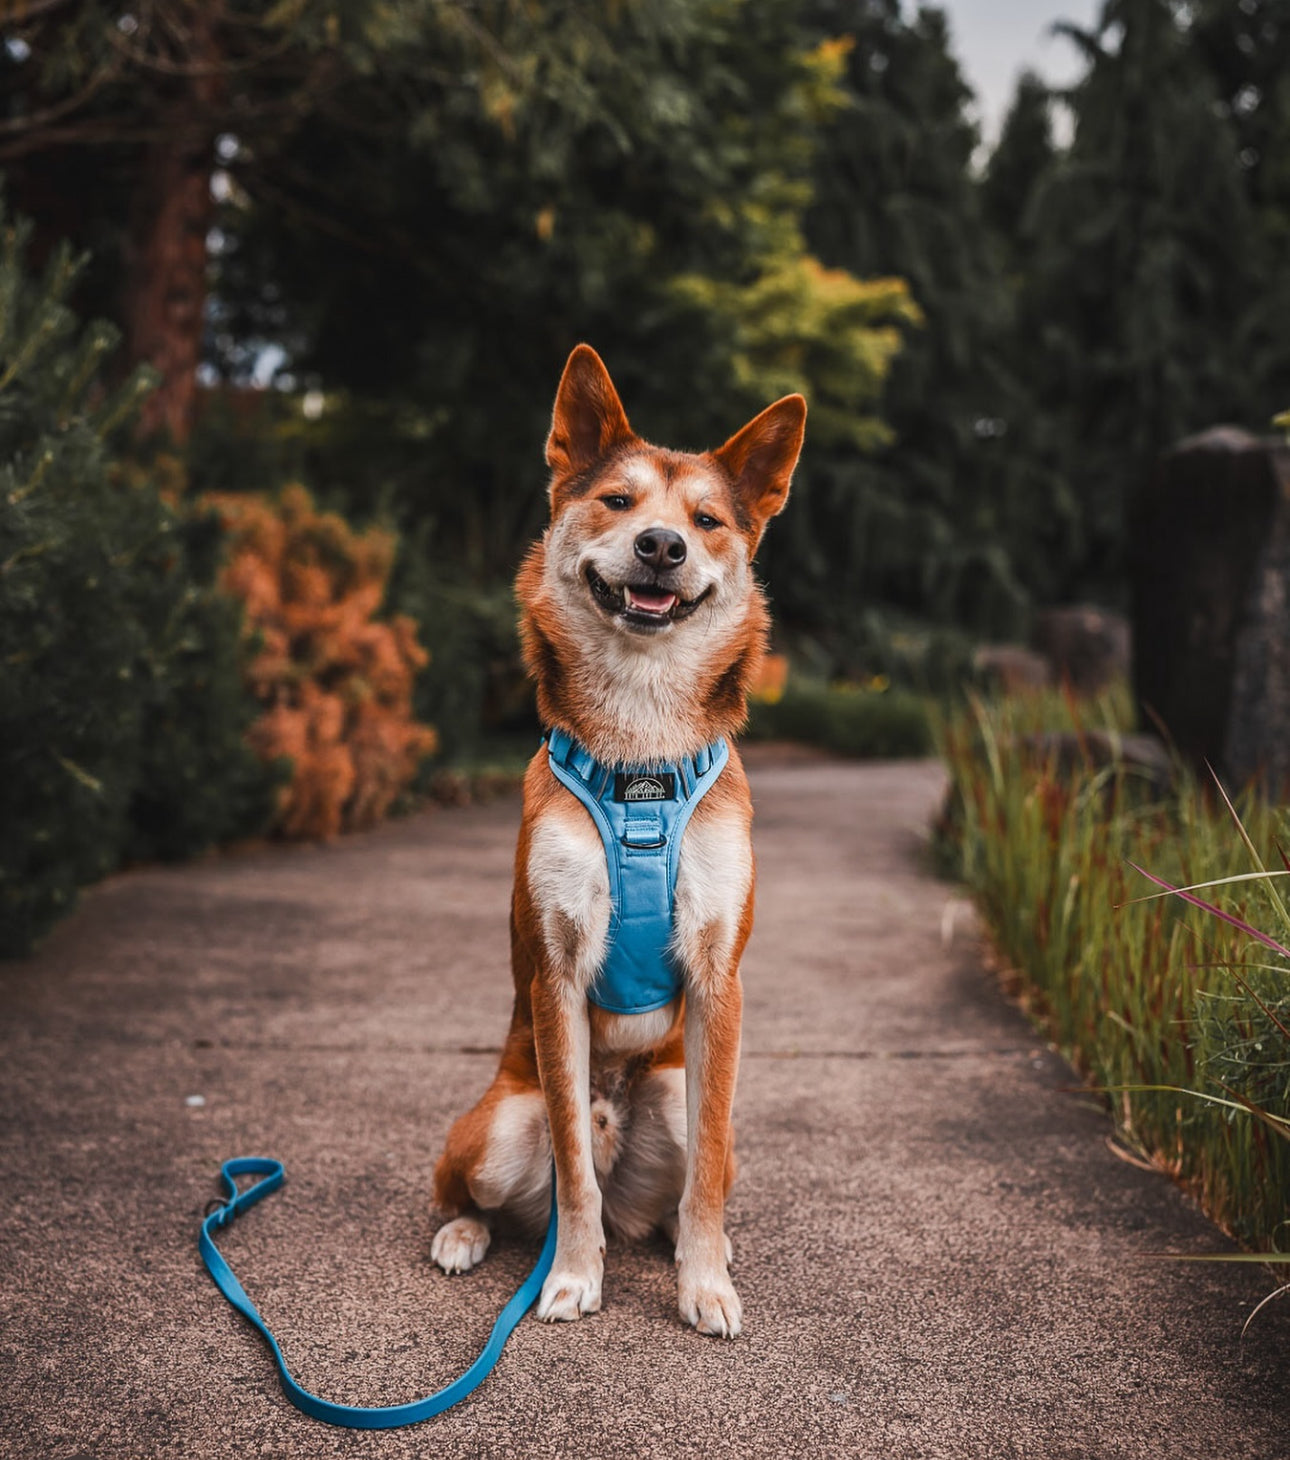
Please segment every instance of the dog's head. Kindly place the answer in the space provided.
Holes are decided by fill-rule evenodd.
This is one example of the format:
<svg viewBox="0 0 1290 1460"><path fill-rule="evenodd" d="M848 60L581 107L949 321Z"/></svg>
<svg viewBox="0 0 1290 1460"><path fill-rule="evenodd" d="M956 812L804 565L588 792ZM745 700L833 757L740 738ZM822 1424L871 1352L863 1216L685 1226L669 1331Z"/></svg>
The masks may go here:
<svg viewBox="0 0 1290 1460"><path fill-rule="evenodd" d="M733 623L742 617L752 585L751 560L769 519L783 509L803 439L806 405L801 395L790 395L773 404L716 450L695 455L652 447L635 435L605 366L593 348L580 344L569 357L558 389L545 457L552 473L550 488L552 523L546 542L546 570L560 581L556 595L563 609L582 625L605 624L627 637L656 638Z"/></svg>
<svg viewBox="0 0 1290 1460"><path fill-rule="evenodd" d="M569 358L558 391L545 455L551 470L551 525L524 561L517 582L526 663L536 680L538 708L544 723L568 728L602 763L663 764L737 731L746 717L746 695L764 655L768 624L765 600L752 575L752 558L769 518L783 508L804 434L805 401L794 394L769 407L716 451L692 454L652 447L633 432L608 373L594 349L580 344Z"/></svg>

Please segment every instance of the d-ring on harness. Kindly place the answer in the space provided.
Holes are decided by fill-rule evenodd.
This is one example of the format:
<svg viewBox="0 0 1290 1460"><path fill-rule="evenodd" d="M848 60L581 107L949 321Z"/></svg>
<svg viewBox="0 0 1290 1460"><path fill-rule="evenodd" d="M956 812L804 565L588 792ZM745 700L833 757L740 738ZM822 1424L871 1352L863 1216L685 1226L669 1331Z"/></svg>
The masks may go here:
<svg viewBox="0 0 1290 1460"><path fill-rule="evenodd" d="M549 760L553 775L575 794L591 815L605 847L612 909L605 960L587 997L599 1007L621 1014L641 1013L667 1006L680 992L683 979L669 948L682 834L695 807L719 777L729 758L728 745L721 739L678 764L632 771L604 767L564 731L556 729L546 736ZM303 1388L290 1373L279 1344L215 1244L212 1234L281 1186L285 1178L283 1163L270 1158L244 1157L226 1161L221 1169L229 1197L203 1220L198 1245L209 1273L227 1300L259 1330L272 1351L287 1399L312 1418L347 1428L386 1429L410 1425L440 1414L469 1395L490 1374L511 1332L537 1299L553 1263L557 1236L556 1182L553 1169L550 1218L543 1249L533 1270L500 1314L480 1355L462 1376L432 1395L405 1404L383 1407L350 1406L328 1401ZM239 1191L238 1176L258 1176L262 1179Z"/></svg>

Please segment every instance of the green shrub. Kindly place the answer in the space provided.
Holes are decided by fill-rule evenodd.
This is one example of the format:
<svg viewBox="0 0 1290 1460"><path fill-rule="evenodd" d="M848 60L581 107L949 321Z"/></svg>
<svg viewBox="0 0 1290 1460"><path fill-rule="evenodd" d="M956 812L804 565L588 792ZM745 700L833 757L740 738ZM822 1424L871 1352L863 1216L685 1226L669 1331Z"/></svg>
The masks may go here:
<svg viewBox="0 0 1290 1460"><path fill-rule="evenodd" d="M910 691L887 687L824 686L822 684L791 684L775 702L753 701L745 737L753 740L784 739L816 745L840 755L857 758L900 758L929 754L932 745L926 700Z"/></svg>
<svg viewBox="0 0 1290 1460"><path fill-rule="evenodd" d="M65 302L79 267L66 248L56 251L39 282L25 272L23 259L29 228L0 214L0 826L0 953L20 953L73 903L77 887L112 870L127 855L179 855L250 828L266 805L267 776L240 742L250 709L230 671L239 651L237 617L212 587L214 549L208 525L184 520L164 503L150 482L132 483L113 465L114 435L150 385L142 371L112 392L100 385L100 367L117 340L107 325L80 327Z"/></svg>
<svg viewBox="0 0 1290 1460"><path fill-rule="evenodd" d="M776 605L776 639L784 645L795 667L812 678L829 682L864 683L880 676L894 687L938 697L957 692L974 680L973 656L977 641L963 631L874 606L848 610L840 606L835 617L808 630L784 620ZM777 599L780 577L770 579Z"/></svg>
<svg viewBox="0 0 1290 1460"><path fill-rule="evenodd" d="M130 804L125 860L179 859L236 837L256 834L268 825L273 811L275 786L289 775L289 762L267 766L248 749L246 735L258 709L245 686L248 647L242 634L243 606L219 587L219 573L227 547L226 534L214 512L194 512L168 515L168 530L156 532L138 553L130 596L132 606L146 634L135 680L141 699L142 721L134 788Z"/></svg>
<svg viewBox="0 0 1290 1460"><path fill-rule="evenodd" d="M485 747L508 735L535 749L538 727L533 691L522 666L517 629L517 610L510 581L488 586L475 585L432 556L424 534L403 534L388 596L389 605L415 619L430 659L415 686L414 708L418 719L435 725L439 741L439 763L477 762Z"/></svg>

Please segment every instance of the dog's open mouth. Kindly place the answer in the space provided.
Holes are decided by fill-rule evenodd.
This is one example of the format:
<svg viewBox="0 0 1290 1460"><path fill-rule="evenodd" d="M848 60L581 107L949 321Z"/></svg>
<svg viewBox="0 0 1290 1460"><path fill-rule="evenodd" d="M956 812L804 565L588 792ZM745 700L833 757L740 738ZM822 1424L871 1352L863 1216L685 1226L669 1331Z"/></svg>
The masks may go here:
<svg viewBox="0 0 1290 1460"><path fill-rule="evenodd" d="M601 609L636 628L654 628L684 619L694 612L713 590L711 585L694 599L688 601L659 583L625 584L615 589L590 566L585 575L594 600Z"/></svg>

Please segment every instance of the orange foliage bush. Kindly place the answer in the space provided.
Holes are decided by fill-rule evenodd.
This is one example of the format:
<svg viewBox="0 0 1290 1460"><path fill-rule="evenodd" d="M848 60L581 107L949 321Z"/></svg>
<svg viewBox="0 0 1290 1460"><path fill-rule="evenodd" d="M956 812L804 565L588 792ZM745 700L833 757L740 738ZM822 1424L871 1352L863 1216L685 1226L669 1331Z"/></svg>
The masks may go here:
<svg viewBox="0 0 1290 1460"><path fill-rule="evenodd" d="M282 790L275 826L282 835L299 838L326 837L375 824L413 777L422 758L435 749L435 731L413 720L411 701L416 672L429 658L418 642L415 622L404 615L376 622L397 545L393 534L374 528L358 534L337 514L319 512L304 487L290 486L274 501L259 496L213 495L206 499L219 513L232 540L222 586L244 602L248 630L258 636L259 648L248 669L250 688L264 711L248 733L253 748L266 760L288 755L294 764L290 782Z"/></svg>

